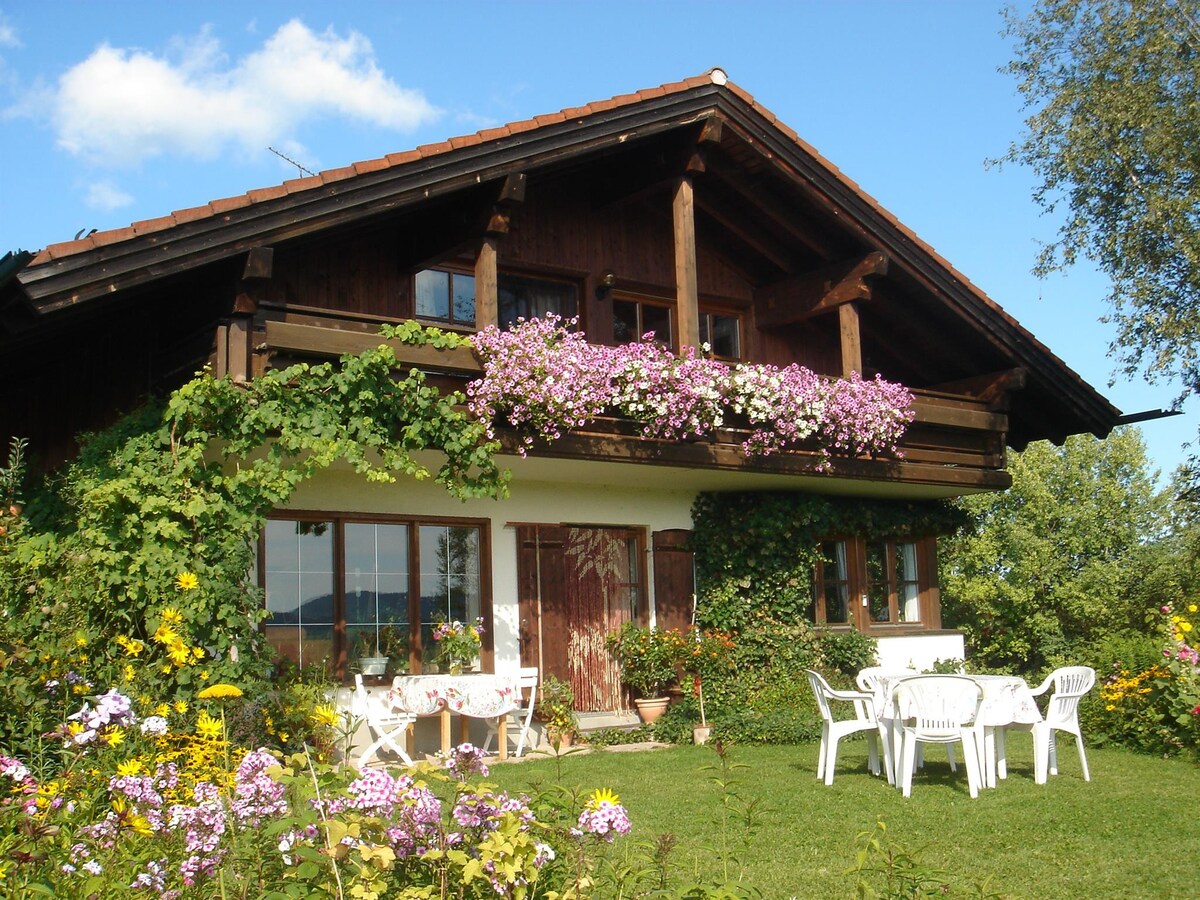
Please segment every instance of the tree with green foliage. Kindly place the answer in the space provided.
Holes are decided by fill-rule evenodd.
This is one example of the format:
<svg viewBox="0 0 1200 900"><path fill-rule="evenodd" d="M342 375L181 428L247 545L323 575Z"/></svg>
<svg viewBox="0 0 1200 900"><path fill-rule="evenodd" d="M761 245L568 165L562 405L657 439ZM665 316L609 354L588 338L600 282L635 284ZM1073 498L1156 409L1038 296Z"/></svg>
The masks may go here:
<svg viewBox="0 0 1200 900"><path fill-rule="evenodd" d="M1009 457L1013 483L1010 491L969 496L960 502L978 520L974 531L956 536L942 545L941 574L943 621L966 632L969 658L982 667L1032 673L1066 661L1083 662L1086 647L1115 635L1128 635L1144 630L1147 613L1165 601L1148 573L1166 571L1155 563L1167 525L1167 494L1157 492L1140 431L1125 427L1103 441L1087 436L1072 436L1060 447L1040 441Z"/></svg>
<svg viewBox="0 0 1200 900"><path fill-rule="evenodd" d="M1010 148L1004 160L1030 165L1041 181L1033 197L1047 211L1064 213L1057 240L1042 249L1035 271L1041 275L1070 266L1081 255L1092 260L1112 281L1110 300L1119 334L1109 351L1117 355L1127 376L1143 372L1149 380L1180 379L1185 394L1200 391L1200 152L1200 0L1039 0L1027 17L1006 10L1007 33L1016 40L1015 57L1006 70L1015 76L1029 112L1024 133ZM1200 460L1192 459L1193 472L1200 476Z"/></svg>

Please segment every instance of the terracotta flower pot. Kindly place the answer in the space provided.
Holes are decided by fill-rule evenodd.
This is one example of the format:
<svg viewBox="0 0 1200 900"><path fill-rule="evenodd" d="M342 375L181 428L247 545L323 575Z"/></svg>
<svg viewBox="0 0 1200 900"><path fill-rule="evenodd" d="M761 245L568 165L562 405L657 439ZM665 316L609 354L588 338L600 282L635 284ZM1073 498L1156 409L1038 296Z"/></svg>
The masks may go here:
<svg viewBox="0 0 1200 900"><path fill-rule="evenodd" d="M647 724L652 724L665 712L670 702L670 697L659 697L657 698L636 698L634 702L642 721Z"/></svg>

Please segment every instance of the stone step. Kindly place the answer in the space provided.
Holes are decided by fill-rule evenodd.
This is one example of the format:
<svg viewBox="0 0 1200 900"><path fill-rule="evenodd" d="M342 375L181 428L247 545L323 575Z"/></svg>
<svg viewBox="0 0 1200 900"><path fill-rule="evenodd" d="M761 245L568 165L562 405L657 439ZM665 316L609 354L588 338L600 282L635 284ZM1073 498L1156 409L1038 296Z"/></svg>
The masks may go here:
<svg viewBox="0 0 1200 900"><path fill-rule="evenodd" d="M631 730L639 726L642 722L635 711L619 711L585 712L576 713L578 721L580 733L585 734L604 729L613 728L624 730Z"/></svg>

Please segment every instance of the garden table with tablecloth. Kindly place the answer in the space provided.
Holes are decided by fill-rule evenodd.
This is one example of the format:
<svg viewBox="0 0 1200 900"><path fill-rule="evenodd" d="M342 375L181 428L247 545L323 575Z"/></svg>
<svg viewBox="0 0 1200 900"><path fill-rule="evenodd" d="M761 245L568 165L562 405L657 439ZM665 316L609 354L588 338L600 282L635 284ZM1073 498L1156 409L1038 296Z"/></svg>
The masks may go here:
<svg viewBox="0 0 1200 900"><path fill-rule="evenodd" d="M408 712L420 716L441 716L441 751L447 754L451 744L451 713L460 715L460 742L468 741L469 718L498 719L500 759L507 758L506 726L508 714L519 706L521 696L517 675L501 675L485 673L468 674L406 675L396 676L387 696L389 705L395 710Z"/></svg>

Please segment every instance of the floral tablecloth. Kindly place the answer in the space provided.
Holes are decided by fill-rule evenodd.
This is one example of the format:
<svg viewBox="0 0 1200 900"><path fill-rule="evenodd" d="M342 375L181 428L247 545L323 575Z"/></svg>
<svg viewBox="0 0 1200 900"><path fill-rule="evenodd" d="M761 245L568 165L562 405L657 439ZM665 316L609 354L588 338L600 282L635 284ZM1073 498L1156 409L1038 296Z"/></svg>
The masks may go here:
<svg viewBox="0 0 1200 900"><path fill-rule="evenodd" d="M468 674L458 675L440 674L436 675L397 676L388 695L388 702L395 709L421 716L436 715L444 710L473 718L494 718L505 715L518 707L521 696L516 676L489 674Z"/></svg>

